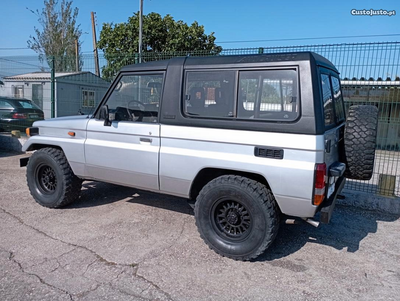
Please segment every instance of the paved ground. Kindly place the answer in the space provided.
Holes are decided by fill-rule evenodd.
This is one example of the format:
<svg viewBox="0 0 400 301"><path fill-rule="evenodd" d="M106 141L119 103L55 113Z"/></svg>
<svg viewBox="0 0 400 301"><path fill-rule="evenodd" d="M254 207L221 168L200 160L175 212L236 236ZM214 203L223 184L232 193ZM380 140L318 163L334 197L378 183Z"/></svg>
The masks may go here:
<svg viewBox="0 0 400 301"><path fill-rule="evenodd" d="M399 217L354 209L350 207L337 207L330 225L316 229L306 224L296 225L282 225L278 238L269 251L255 262L237 262L219 256L207 248L199 237L194 222L193 212L183 199L159 195L102 183L85 182L81 200L62 210L50 210L37 205L30 196L25 181L25 168L18 168L18 156L0 151L0 300L254 300L398 300L400 289L400 222Z"/></svg>

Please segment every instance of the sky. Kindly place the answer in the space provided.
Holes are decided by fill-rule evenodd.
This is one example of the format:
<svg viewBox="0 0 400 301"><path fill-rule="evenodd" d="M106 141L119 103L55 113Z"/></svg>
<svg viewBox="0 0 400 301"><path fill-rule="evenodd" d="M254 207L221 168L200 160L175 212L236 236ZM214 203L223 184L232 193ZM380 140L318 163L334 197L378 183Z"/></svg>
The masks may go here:
<svg viewBox="0 0 400 301"><path fill-rule="evenodd" d="M176 20L182 20L189 24L195 21L204 26L207 34L214 32L216 37L216 43L224 48L238 48L342 43L388 41L400 41L400 1L313 1L279 1L257 0L240 1L236 0L144 0L143 13L157 12L163 16L170 14ZM36 16L26 8L33 10L44 8L43 0L16 0L12 1L0 0L0 24L1 28L0 41L0 57L9 56L35 55L34 51L26 48L29 36L34 34L34 27L40 27ZM133 13L139 10L139 0L122 1L118 0L75 0L72 5L79 8L78 22L84 33L81 38L81 49L83 53L92 53L93 49L90 11L94 11L96 15L97 36L98 38L103 23L117 23L126 22ZM396 10L396 15L390 17L386 16L355 16L350 13L352 9L372 9ZM355 38L332 38L347 36L364 36L367 35L393 35L389 36ZM322 37L329 37L324 39L316 39ZM254 40L258 42L245 42Z"/></svg>

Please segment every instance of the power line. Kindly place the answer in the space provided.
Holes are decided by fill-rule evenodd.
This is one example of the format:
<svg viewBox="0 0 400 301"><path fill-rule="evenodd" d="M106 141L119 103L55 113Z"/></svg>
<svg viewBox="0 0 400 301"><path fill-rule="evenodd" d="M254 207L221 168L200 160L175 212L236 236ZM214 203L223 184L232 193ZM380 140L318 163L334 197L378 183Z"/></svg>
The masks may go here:
<svg viewBox="0 0 400 301"><path fill-rule="evenodd" d="M226 43L224 44L233 43L245 43L266 42L287 41L293 41L312 40L329 39L350 38L357 38L378 37L385 37L400 36L400 32L396 34L389 34L373 35L369 35L347 36L338 36L324 37L294 38L282 39L256 40L246 40L228 41L224 41L218 42L216 43L221 44ZM30 48L26 47L17 47L15 48L0 48L0 51L5 50L3 51L10 50L31 50ZM82 52L83 54L88 53L93 53L91 52Z"/></svg>
<svg viewBox="0 0 400 301"><path fill-rule="evenodd" d="M33 67L42 68L49 69L48 67L36 65L28 63L23 62L10 59L5 59L7 58L0 57L0 60L7 61L7 62L11 62L20 64Z"/></svg>
<svg viewBox="0 0 400 301"><path fill-rule="evenodd" d="M389 34L369 35L347 36L342 36L320 37L297 38L279 39L273 39L265 40L261 39L259 40L247 40L227 41L223 41L217 43L243 43L264 42L285 41L293 41L308 40L329 39L350 38L357 38L378 37L385 37L396 36L400 36L400 32L395 34ZM30 48L26 47L18 47L14 48L0 48L0 50L30 50ZM89 52L85 52L83 53L87 53Z"/></svg>
<svg viewBox="0 0 400 301"><path fill-rule="evenodd" d="M226 43L245 43L262 42L266 42L287 41L295 41L310 40L329 39L350 38L355 38L376 37L381 37L396 36L400 36L400 32L399 34L393 34L373 35L369 35L349 36L343 36L323 37L298 38L280 39L259 40L247 40L227 41L223 41L219 42L217 41L218 44Z"/></svg>
<svg viewBox="0 0 400 301"><path fill-rule="evenodd" d="M0 48L0 50L22 50L26 49L27 50L31 50L30 48L26 47L17 47L15 48Z"/></svg>

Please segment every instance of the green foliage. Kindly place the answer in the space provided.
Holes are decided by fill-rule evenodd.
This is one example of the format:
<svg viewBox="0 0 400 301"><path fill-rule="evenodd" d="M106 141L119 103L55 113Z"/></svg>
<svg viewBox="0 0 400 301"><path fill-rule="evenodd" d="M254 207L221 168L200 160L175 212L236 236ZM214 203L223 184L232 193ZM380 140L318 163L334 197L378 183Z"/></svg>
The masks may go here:
<svg viewBox="0 0 400 301"><path fill-rule="evenodd" d="M45 58L47 62L51 66L51 60L54 55L55 59L55 72L61 72L76 71L75 39L79 41L82 32L76 22L79 9L72 7L72 1L68 1L62 0L59 9L57 0L44 0L44 7L40 12L37 8L37 11L29 10L40 18L37 20L42 27L42 31L36 27L34 28L36 36L30 36L30 40L27 41L28 47L39 54L39 59L43 62ZM83 61L79 57L79 69L83 66Z"/></svg>
<svg viewBox="0 0 400 301"><path fill-rule="evenodd" d="M144 61L164 59L174 56L172 52L178 52L182 55L214 55L221 52L222 48L214 43L216 39L213 32L208 35L204 33L204 27L195 22L189 26L189 25L180 20L176 22L170 14L163 17L157 13L153 12L143 16L143 32L142 43L143 47L142 52ZM97 46L104 51L104 55L108 63L102 70L103 77L108 79L112 78L121 67L135 62L135 55L138 51L139 37L139 13L135 13L126 23L112 24L114 23L104 23L100 35L100 39ZM165 54L171 52L171 55Z"/></svg>

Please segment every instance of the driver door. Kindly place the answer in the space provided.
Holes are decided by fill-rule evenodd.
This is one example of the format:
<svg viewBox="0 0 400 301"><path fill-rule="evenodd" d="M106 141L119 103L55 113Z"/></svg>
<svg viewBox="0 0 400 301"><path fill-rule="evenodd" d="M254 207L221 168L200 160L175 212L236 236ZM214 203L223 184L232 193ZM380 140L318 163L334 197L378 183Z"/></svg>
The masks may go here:
<svg viewBox="0 0 400 301"><path fill-rule="evenodd" d="M159 190L158 171L158 163L160 144L160 126L158 120L158 112L164 75L161 71L152 73L136 73L122 74L113 90L103 104L108 106L110 123L100 119L100 114L96 114L88 123L87 130L87 138L85 144L86 172L87 177L98 180L129 186L151 190Z"/></svg>

